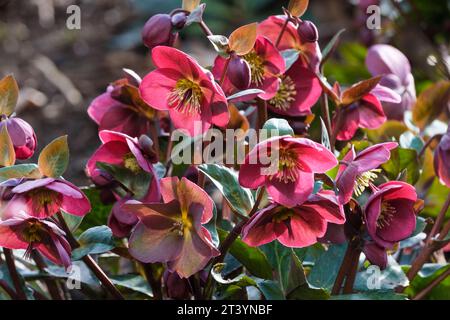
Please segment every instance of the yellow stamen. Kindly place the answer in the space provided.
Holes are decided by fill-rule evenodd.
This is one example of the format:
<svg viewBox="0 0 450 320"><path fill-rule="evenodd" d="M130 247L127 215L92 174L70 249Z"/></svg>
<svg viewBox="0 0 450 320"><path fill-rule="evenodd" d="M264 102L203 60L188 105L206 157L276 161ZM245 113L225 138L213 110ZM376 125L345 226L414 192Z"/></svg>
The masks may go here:
<svg viewBox="0 0 450 320"><path fill-rule="evenodd" d="M286 183L290 182L294 182L298 179L299 175L299 171L302 167L298 160L297 154L294 150L288 149L280 149L279 153L278 166L278 172L271 176L270 179L275 178Z"/></svg>
<svg viewBox="0 0 450 320"><path fill-rule="evenodd" d="M141 170L141 168L135 156L131 153L128 153L124 155L123 158L124 167L128 169L135 174L139 173Z"/></svg>
<svg viewBox="0 0 450 320"><path fill-rule="evenodd" d="M372 182L378 177L378 173L380 173L382 169L372 169L357 176L356 178L356 182L354 188L354 192L356 196L359 196L364 192L365 188L369 187Z"/></svg>
<svg viewBox="0 0 450 320"><path fill-rule="evenodd" d="M291 210L283 210L272 217L272 222L277 223L283 222L284 221L290 218L294 215L294 212Z"/></svg>
<svg viewBox="0 0 450 320"><path fill-rule="evenodd" d="M284 76L281 80L280 86L276 94L273 98L269 100L269 104L285 112L290 106L293 101L295 101L295 97L297 93L296 90L294 81L288 76Z"/></svg>
<svg viewBox="0 0 450 320"><path fill-rule="evenodd" d="M203 97L203 93L199 84L191 80L183 78L177 81L175 87L169 95L168 98L168 103L177 110L186 114L201 113L201 104Z"/></svg>
<svg viewBox="0 0 450 320"><path fill-rule="evenodd" d="M257 85L261 85L263 83L264 79L265 68L264 67L264 62L262 58L254 51L252 51L242 57L248 62L251 72L251 82Z"/></svg>
<svg viewBox="0 0 450 320"><path fill-rule="evenodd" d="M379 228L383 228L389 225L393 217L396 212L396 208L393 206L387 201L383 201L381 205L381 211L379 216L377 220L377 225Z"/></svg>

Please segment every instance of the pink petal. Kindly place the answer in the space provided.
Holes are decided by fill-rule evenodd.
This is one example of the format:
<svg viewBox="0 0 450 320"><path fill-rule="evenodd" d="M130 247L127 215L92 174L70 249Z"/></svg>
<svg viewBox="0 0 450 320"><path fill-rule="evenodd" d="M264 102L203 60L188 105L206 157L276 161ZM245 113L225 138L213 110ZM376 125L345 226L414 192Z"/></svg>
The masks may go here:
<svg viewBox="0 0 450 320"><path fill-rule="evenodd" d="M145 76L141 83L139 87L139 91L142 98L145 102L154 108L158 110L168 110L169 106L167 101L169 96L176 84L178 80L184 78L179 72L172 69L158 69L151 72Z"/></svg>
<svg viewBox="0 0 450 320"><path fill-rule="evenodd" d="M314 184L314 174L306 172L299 171L299 175L298 179L294 182L286 183L275 178L271 180L267 180L266 185L267 191L270 196L272 200L284 206L289 207L293 207L302 203L306 201L311 194L313 190Z"/></svg>

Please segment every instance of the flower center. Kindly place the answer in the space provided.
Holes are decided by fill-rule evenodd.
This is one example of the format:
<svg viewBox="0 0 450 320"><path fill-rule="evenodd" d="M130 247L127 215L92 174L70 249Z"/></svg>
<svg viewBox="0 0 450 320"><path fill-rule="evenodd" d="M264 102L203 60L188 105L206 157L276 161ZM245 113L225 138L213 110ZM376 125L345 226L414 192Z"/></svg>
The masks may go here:
<svg viewBox="0 0 450 320"><path fill-rule="evenodd" d="M32 202L32 210L36 213L40 212L44 210L47 214L51 215L59 210L59 208L62 202L63 198L61 194L55 191L45 188L40 188L36 189L28 191L28 196Z"/></svg>
<svg viewBox="0 0 450 320"><path fill-rule="evenodd" d="M28 221L27 224L22 231L22 236L25 241L29 243L40 242L42 241L46 233L46 230L44 226L41 222L37 221Z"/></svg>
<svg viewBox="0 0 450 320"><path fill-rule="evenodd" d="M175 86L171 92L168 97L168 101L169 105L176 109L177 111L188 114L197 113L201 113L201 103L203 95L200 85L188 79L181 79L177 81Z"/></svg>
<svg viewBox="0 0 450 320"><path fill-rule="evenodd" d="M295 97L297 93L294 81L288 76L284 76L281 80L280 86L276 94L273 98L269 100L269 104L270 104L280 110L285 111L289 108L292 102L295 101Z"/></svg>
<svg viewBox="0 0 450 320"><path fill-rule="evenodd" d="M178 234L179 236L183 236L187 230L188 231L191 230L193 227L191 220L186 216L183 215L182 219L173 223L173 226L172 231Z"/></svg>
<svg viewBox="0 0 450 320"><path fill-rule="evenodd" d="M387 201L382 201L380 214L377 220L377 227L382 228L383 228L389 225L393 217L396 212L396 208L393 206Z"/></svg>
<svg viewBox="0 0 450 320"><path fill-rule="evenodd" d="M286 149L282 148L279 152L278 167L278 171L273 175L269 178L271 179L275 178L285 183L292 182L296 181L298 179L299 173L298 171L302 169L302 167L298 160L297 154L294 150L290 149Z"/></svg>
<svg viewBox="0 0 450 320"><path fill-rule="evenodd" d="M376 179L378 175L381 171L381 169L372 169L357 176L356 181L354 188L354 192L356 196L359 196L364 192L365 188L369 187L370 183L371 183Z"/></svg>
<svg viewBox="0 0 450 320"><path fill-rule="evenodd" d="M261 85L263 83L265 70L264 67L264 62L262 58L254 51L252 51L242 57L248 62L251 72L251 81L257 85Z"/></svg>
<svg viewBox="0 0 450 320"><path fill-rule="evenodd" d="M273 216L272 218L272 222L276 223L280 223L287 220L293 216L294 214L295 213L291 210L283 210Z"/></svg>
<svg viewBox="0 0 450 320"><path fill-rule="evenodd" d="M124 155L123 158L124 167L129 170L135 174L139 173L141 170L141 168L135 156L131 153L128 153Z"/></svg>

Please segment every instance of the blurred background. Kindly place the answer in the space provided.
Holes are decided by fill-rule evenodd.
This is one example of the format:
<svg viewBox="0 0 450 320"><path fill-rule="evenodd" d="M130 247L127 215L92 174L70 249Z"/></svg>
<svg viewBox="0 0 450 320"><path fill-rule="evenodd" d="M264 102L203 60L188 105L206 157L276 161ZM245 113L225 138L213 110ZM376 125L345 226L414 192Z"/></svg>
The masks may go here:
<svg viewBox="0 0 450 320"><path fill-rule="evenodd" d="M92 99L104 91L109 83L123 76L121 68L130 68L143 76L152 69L148 51L142 44L140 34L142 26L149 17L157 13L168 13L181 5L181 0L0 0L0 78L9 73L14 73L20 87L20 98L16 113L31 124L36 132L40 149L57 136L68 134L71 152L71 166L65 177L80 185L88 183L83 171L86 161L99 144L96 125L88 118L86 111ZM341 45L324 70L331 80L337 80L343 85L349 85L369 76L364 64L367 47L374 43L391 43L407 55L411 62L418 92L429 83L449 76L448 46L450 34L450 0L359 0L310 0L310 6L305 18L317 23L322 49L341 28L346 29ZM281 6L287 6L288 1L270 0L203 0L207 4L204 19L215 34L227 35L237 27L248 22L261 21L269 15L282 14ZM177 46L194 56L206 67L212 64L215 54L211 46L205 39L197 26L192 25L181 32ZM381 14L381 30L368 30L365 23L367 16L364 9L371 4L380 4ZM81 8L81 30L70 30L66 27L67 7L74 4Z"/></svg>

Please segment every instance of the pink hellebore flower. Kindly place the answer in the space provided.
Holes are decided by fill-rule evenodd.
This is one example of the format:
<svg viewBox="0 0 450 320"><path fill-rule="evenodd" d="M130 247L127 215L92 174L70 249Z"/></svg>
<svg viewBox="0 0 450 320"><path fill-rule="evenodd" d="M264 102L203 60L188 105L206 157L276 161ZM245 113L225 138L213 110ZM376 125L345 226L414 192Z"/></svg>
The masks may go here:
<svg viewBox="0 0 450 320"><path fill-rule="evenodd" d="M140 94L144 101L156 109L161 110L168 110L171 118L176 128L185 129L191 136L205 132L212 124L222 127L227 125L230 117L228 111L227 100L221 88L215 82L211 73L200 66L193 58L178 50L170 47L159 46L152 49L152 55L153 61L157 69L149 73L142 81L140 87ZM195 127L195 122L201 122L200 132L196 132Z"/></svg>
<svg viewBox="0 0 450 320"><path fill-rule="evenodd" d="M83 216L91 211L91 206L89 201L83 192L76 186L62 178L51 178L47 177L33 180L23 179L11 179L3 182L0 186L8 189L12 196L11 200L6 204L4 215L7 217L13 217L19 208L28 212L30 216L42 219L52 216L61 210L69 214L77 216Z"/></svg>
<svg viewBox="0 0 450 320"><path fill-rule="evenodd" d="M142 171L152 174L152 181L147 195L141 200L148 201L158 201L160 196L159 191L159 185L153 167L152 163L156 161L156 157L150 148L150 146L146 146L145 140L142 135L140 139L134 138L121 133L105 130L98 133L102 144L88 161L86 168L87 175L96 183L101 184L108 183L103 175L103 171L97 167L97 163L100 162L123 167L131 171L131 173L137 174Z"/></svg>
<svg viewBox="0 0 450 320"><path fill-rule="evenodd" d="M402 121L406 110L410 110L416 99L416 94L414 78L411 72L411 67L409 61L403 53L394 47L386 44L377 44L369 48L366 59L366 65L370 73L374 76L379 75L383 75L380 84L393 90L401 96L401 100L397 102L384 102L383 106L386 116L390 119L398 120Z"/></svg>
<svg viewBox="0 0 450 320"><path fill-rule="evenodd" d="M323 190L315 194L310 196L307 201L300 205L292 208L285 208L276 204L272 204L256 213L249 221L244 228L242 237L243 241L252 246L259 246L270 242L276 239L285 246L290 247L306 247L316 243L318 239L324 236L327 229L327 223L342 224L345 222L345 215L342 206L338 204L336 197L333 191L327 190Z"/></svg>
<svg viewBox="0 0 450 320"><path fill-rule="evenodd" d="M313 190L314 182L314 173L323 173L336 166L338 162L335 156L327 149L323 146L306 138L295 138L288 136L282 136L280 137L274 137L261 142L247 155L240 169L239 176L239 181L242 186L254 189L262 186L266 187L268 193L275 202L287 207L293 207L302 203L307 200Z"/></svg>
<svg viewBox="0 0 450 320"><path fill-rule="evenodd" d="M176 177L161 178L161 192L164 203L151 203L145 204L130 202L124 205L123 209L138 215L139 221L129 238L129 252L136 259L145 263L153 263L158 262L167 263L170 271L176 272L182 278L187 278L204 268L211 258L220 254L211 241L211 236L208 230L202 225L208 222L213 216L213 202L206 192L186 178L180 180Z"/></svg>
<svg viewBox="0 0 450 320"><path fill-rule="evenodd" d="M6 220L0 221L0 247L12 249L27 249L26 255L29 255L33 249L37 250L54 263L68 267L71 265L71 248L65 237L65 233L57 225L50 221L36 218L22 211L15 214L15 216Z"/></svg>
<svg viewBox="0 0 450 320"><path fill-rule="evenodd" d="M304 30L298 31L296 26L291 22L289 22L278 46L279 50L293 49L298 50L300 54L299 59L302 62L303 66L308 68L312 71L315 72L319 71L319 67L322 56L317 39L317 34L313 38L309 35L316 32L304 32ZM258 34L262 35L268 38L271 42L275 44L278 37L286 20L286 16L271 16L259 24L258 25ZM306 23L305 27L312 24L309 22L303 22ZM307 28L313 30L316 28Z"/></svg>
<svg viewBox="0 0 450 320"><path fill-rule="evenodd" d="M0 131L5 124L9 134L14 147L15 154L17 159L23 160L28 159L33 156L37 145L37 139L35 133L33 129L28 122L16 117L5 118L3 119L0 114Z"/></svg>
<svg viewBox="0 0 450 320"><path fill-rule="evenodd" d="M250 87L263 90L265 92L258 95L261 99L267 100L273 98L276 94L279 88L280 84L279 76L283 74L286 68L284 60L280 53L268 39L262 36L257 36L257 37L253 50L241 57L246 61L250 68L250 74L251 78ZM217 56L212 71L216 79L220 79L222 75L226 59L220 56ZM226 76L222 86L227 95L234 93L241 90L236 89Z"/></svg>
<svg viewBox="0 0 450 320"><path fill-rule="evenodd" d="M311 113L311 108L317 101L321 95L322 91L322 88L319 81L314 73L303 66L300 59L296 61L284 75L280 76L280 85L274 97L268 100L268 106L273 112L284 115L293 116L303 116Z"/></svg>
<svg viewBox="0 0 450 320"><path fill-rule="evenodd" d="M388 142L375 145L367 148L356 155L353 145L341 162L336 179L336 184L339 191L338 199L341 204L345 204L349 202L354 191L356 196L358 196L367 188L381 170L376 169L382 164L389 160L390 156L390 150L394 149L399 145L394 142Z"/></svg>
<svg viewBox="0 0 450 320"><path fill-rule="evenodd" d="M370 197L367 202L364 211L364 216L368 233L374 242L379 246L385 248L392 248L394 244L409 237L415 229L416 223L416 216L414 206L417 199L417 195L414 187L402 181L391 181L381 185Z"/></svg>
<svg viewBox="0 0 450 320"><path fill-rule="evenodd" d="M443 135L434 153L434 168L436 175L439 179L441 183L447 185L445 186L450 187L450 130L444 135Z"/></svg>

